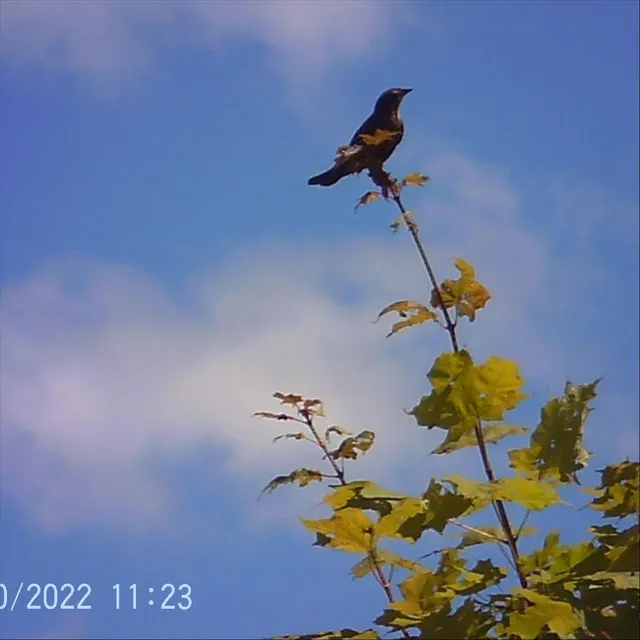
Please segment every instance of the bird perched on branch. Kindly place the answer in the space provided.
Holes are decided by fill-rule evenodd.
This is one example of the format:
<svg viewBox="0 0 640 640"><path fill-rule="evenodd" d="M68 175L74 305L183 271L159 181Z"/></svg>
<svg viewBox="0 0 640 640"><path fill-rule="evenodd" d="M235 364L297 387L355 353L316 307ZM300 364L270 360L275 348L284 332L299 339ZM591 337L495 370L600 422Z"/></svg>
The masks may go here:
<svg viewBox="0 0 640 640"><path fill-rule="evenodd" d="M373 111L356 132L348 145L339 148L333 166L323 173L312 177L307 181L309 185L331 186L347 175L355 174L367 169L371 172L378 173L382 171L382 166L393 152L402 139L404 131L404 125L399 113L399 108L403 98L413 89L392 88L383 92L376 101Z"/></svg>

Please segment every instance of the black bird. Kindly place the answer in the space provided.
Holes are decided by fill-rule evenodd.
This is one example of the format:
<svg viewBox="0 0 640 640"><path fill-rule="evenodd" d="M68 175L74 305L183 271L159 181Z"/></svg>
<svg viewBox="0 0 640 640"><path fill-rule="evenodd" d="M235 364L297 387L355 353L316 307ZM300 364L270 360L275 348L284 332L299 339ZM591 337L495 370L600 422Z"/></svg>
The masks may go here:
<svg viewBox="0 0 640 640"><path fill-rule="evenodd" d="M331 186L345 176L360 172L365 169L376 172L382 170L382 166L390 156L402 139L404 131L404 125L399 113L399 108L403 98L413 89L392 88L383 92L376 101L373 111L356 132L347 147L340 147L333 165L330 169L318 175L311 177L308 181L309 185ZM377 131L382 131L392 135L378 144L372 145L361 139L361 135L374 135Z"/></svg>

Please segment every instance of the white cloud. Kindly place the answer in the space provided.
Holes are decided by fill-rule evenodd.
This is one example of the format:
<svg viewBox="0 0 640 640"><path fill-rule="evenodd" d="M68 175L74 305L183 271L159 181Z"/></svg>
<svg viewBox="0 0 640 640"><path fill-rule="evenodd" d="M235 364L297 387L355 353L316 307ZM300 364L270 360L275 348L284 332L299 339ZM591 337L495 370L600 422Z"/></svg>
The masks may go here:
<svg viewBox="0 0 640 640"><path fill-rule="evenodd" d="M295 2L276 0L255 2L182 0L178 2L115 2L107 0L3 0L0 21L2 55L100 76L130 78L148 67L166 46L221 46L229 37L257 42L264 46L268 56L291 80L308 82L333 64L341 64L380 51L399 25L403 24L408 7L372 0L349 2L330 0Z"/></svg>
<svg viewBox="0 0 640 640"><path fill-rule="evenodd" d="M290 425L252 420L255 410L278 410L270 395L275 391L292 392L324 399L330 420L357 430L374 429L380 443L358 468L357 475L395 482L404 477L419 485L449 462L444 458L422 463L435 441L403 414L428 389L424 376L435 356L447 347L446 334L432 325L383 340L388 324L369 322L383 305L400 298L427 299L429 288L408 235L400 234L381 240L360 239L301 248L284 244L247 248L219 271L198 275L185 285L179 306L161 284L129 268L76 258L44 267L29 278L3 290L0 365L3 486L41 526L56 530L93 523L138 527L164 526L179 497L149 463L155 454L179 462L207 442L224 451L229 487L251 485L253 493L272 476L300 465L300 447L270 443ZM452 260L459 255L469 260L495 296L474 325L461 332L479 361L493 353L514 358L523 365L525 378L559 393L570 361L578 349L575 342L556 338L558 298L568 292L551 284L582 266L548 250L548 239L525 229L520 218L521 202L504 176L457 156L443 156L433 162L431 175L449 186L449 203L430 200L418 222L440 278L453 276Z"/></svg>
<svg viewBox="0 0 640 640"><path fill-rule="evenodd" d="M298 450L273 446L270 439L288 425L258 422L250 416L255 409L278 407L270 399L273 391L297 392L326 398L331 416L360 428L381 428L381 440L390 451L402 449L412 431L396 438L391 430L410 422L399 410L414 399L418 389L408 395L401 364L382 344L382 328L369 323L375 308L372 298L356 309L338 303L323 278L341 268L346 279L353 260L406 263L396 252L376 243L307 255L293 249L258 252L249 264L240 259L221 273L192 284L192 310L177 309L155 283L127 269L77 260L47 268L19 286L3 290L1 371L4 470L8 480L5 485L31 506L35 518L53 529L88 519L129 518L143 504L145 512L136 517L158 525L162 514L154 507L167 496L156 495L143 461L151 450L177 454L208 441L227 448L229 467L245 474L249 470L263 481L297 462ZM384 296L386 290L369 281L364 284Z"/></svg>

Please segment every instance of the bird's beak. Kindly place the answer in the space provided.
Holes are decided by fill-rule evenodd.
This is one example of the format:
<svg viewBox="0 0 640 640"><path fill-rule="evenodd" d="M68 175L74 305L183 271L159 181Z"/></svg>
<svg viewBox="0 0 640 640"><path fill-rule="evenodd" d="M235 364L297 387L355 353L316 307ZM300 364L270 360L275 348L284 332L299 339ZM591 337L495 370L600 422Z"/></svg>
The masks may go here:
<svg viewBox="0 0 640 640"><path fill-rule="evenodd" d="M413 89L411 88L407 88L405 89L401 89L402 95L403 97L409 93L412 92Z"/></svg>

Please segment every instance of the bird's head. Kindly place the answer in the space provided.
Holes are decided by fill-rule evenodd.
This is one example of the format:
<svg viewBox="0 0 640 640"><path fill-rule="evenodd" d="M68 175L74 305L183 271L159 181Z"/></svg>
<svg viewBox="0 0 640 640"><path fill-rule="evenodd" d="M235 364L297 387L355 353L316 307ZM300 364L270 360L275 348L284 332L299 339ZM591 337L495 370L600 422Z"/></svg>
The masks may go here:
<svg viewBox="0 0 640 640"><path fill-rule="evenodd" d="M395 111L399 106L405 96L413 90L410 88L391 88L382 93L377 100L374 108L377 112L379 110L390 111Z"/></svg>

